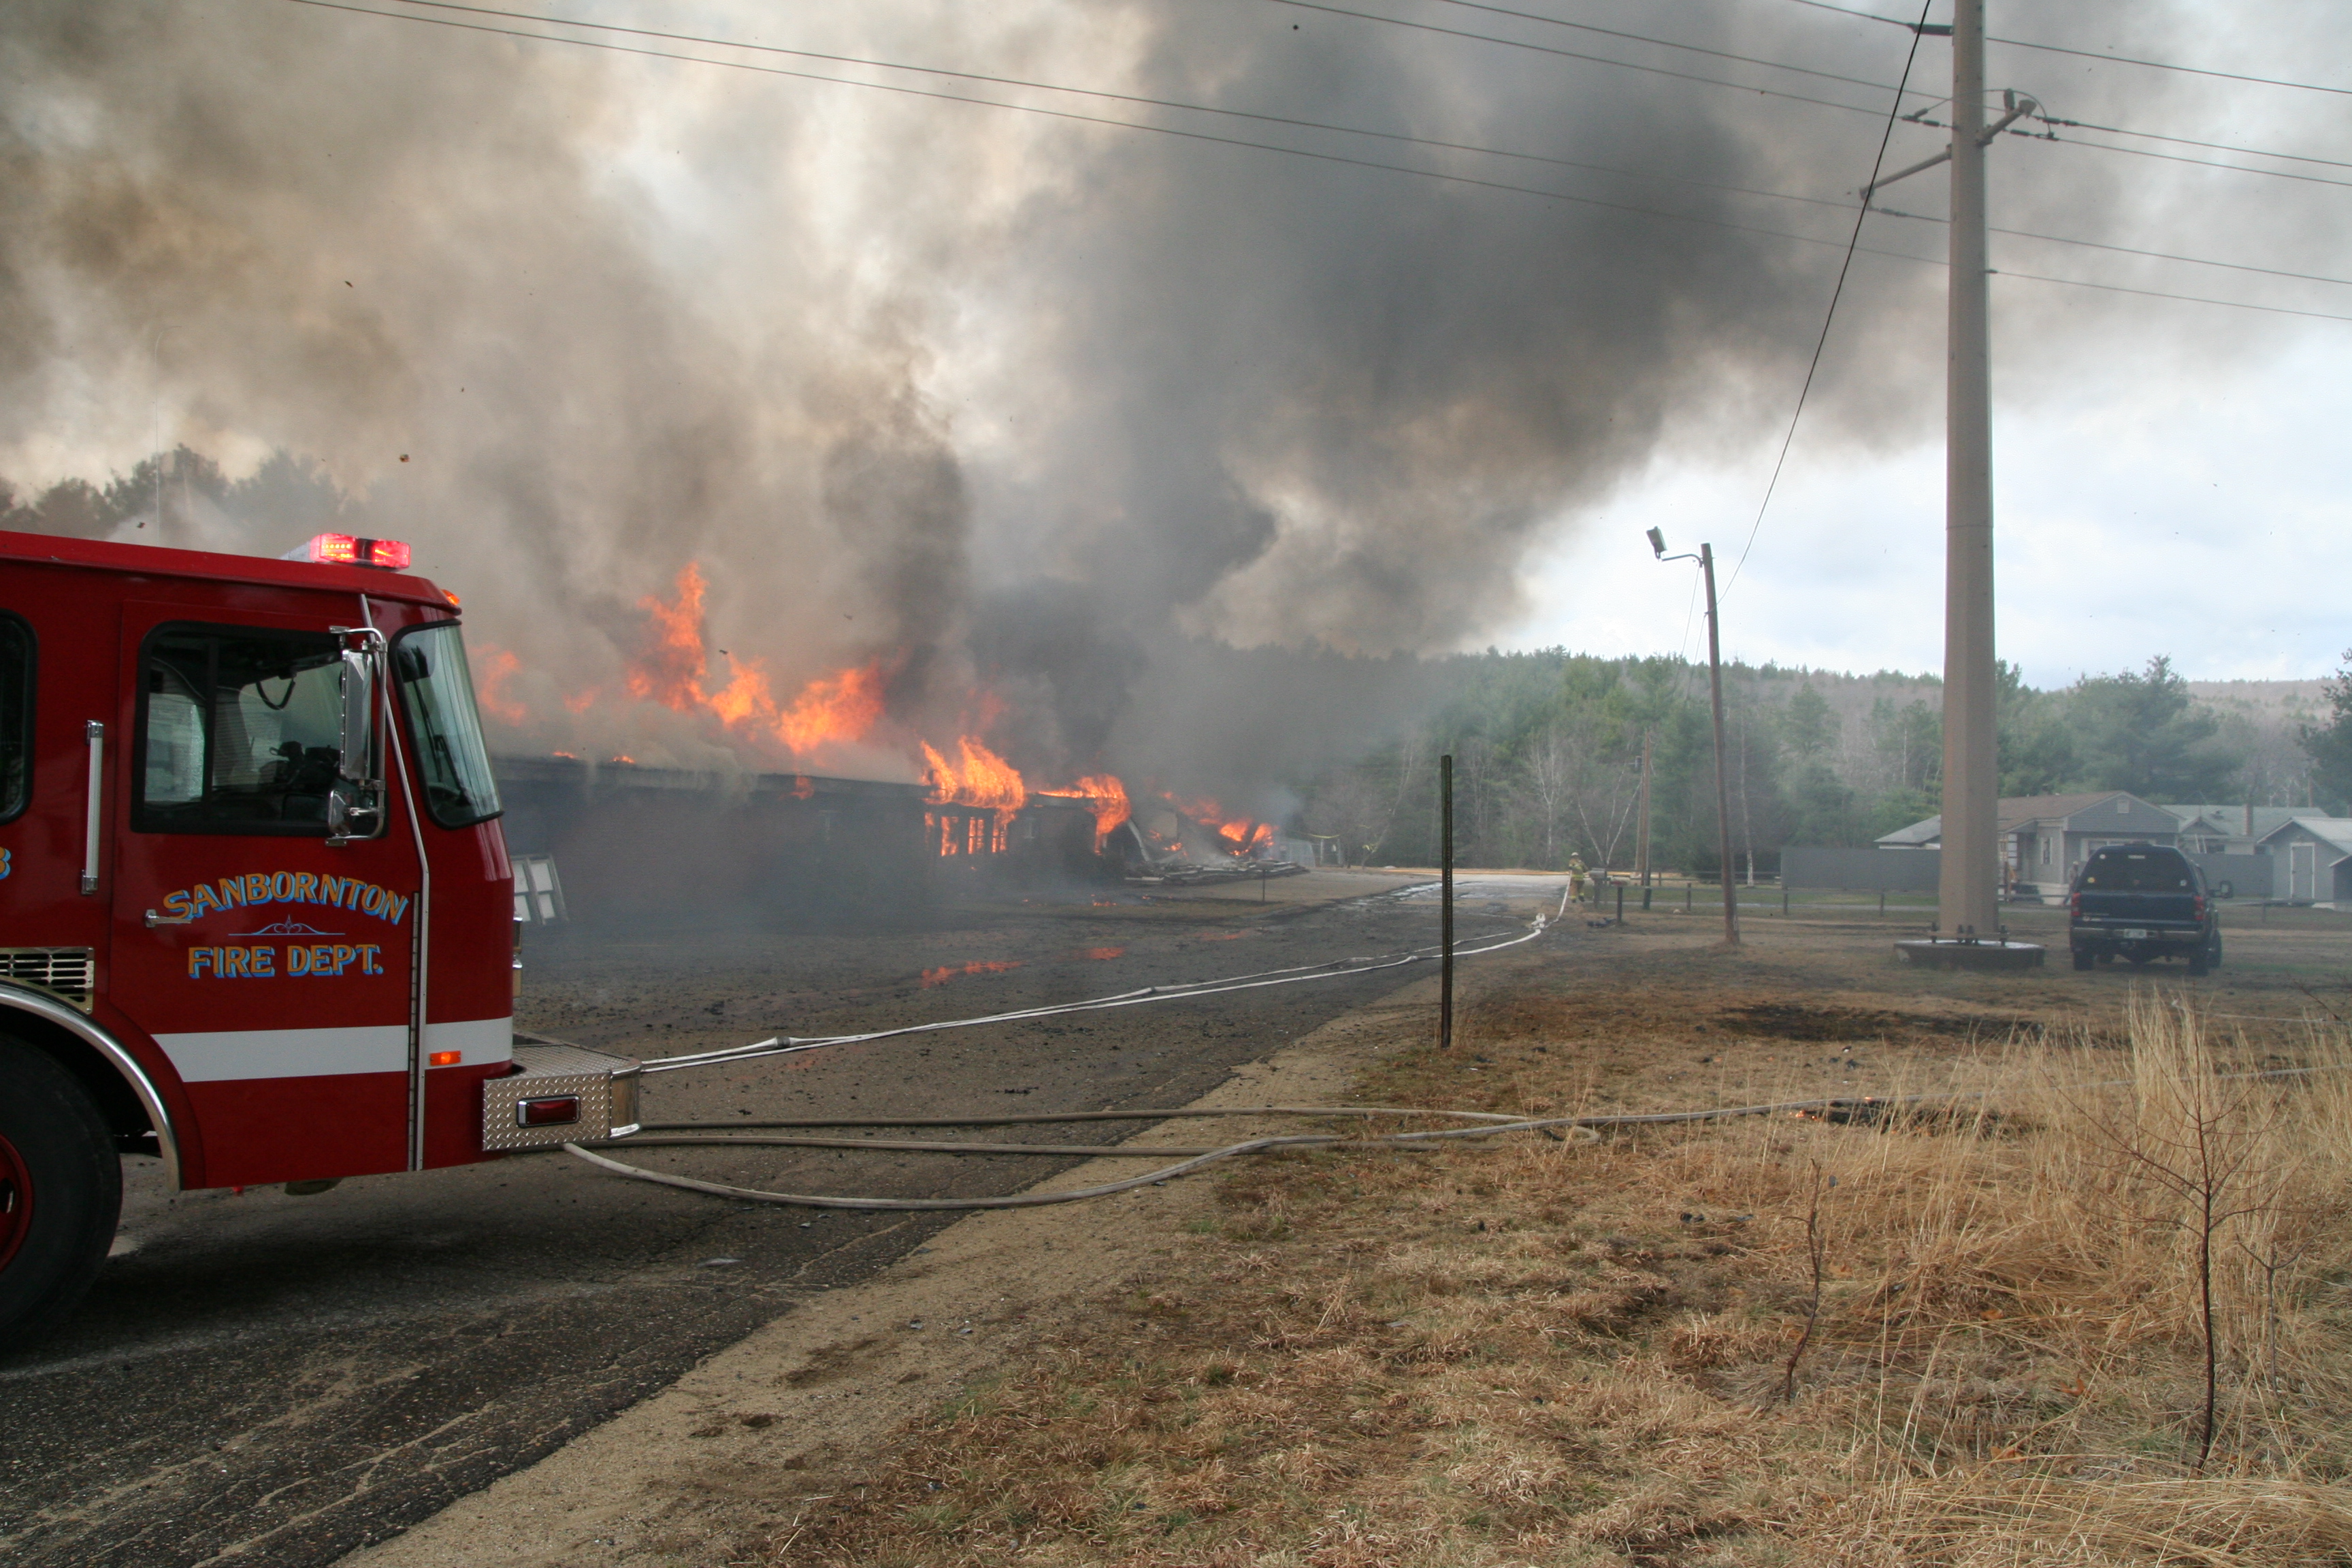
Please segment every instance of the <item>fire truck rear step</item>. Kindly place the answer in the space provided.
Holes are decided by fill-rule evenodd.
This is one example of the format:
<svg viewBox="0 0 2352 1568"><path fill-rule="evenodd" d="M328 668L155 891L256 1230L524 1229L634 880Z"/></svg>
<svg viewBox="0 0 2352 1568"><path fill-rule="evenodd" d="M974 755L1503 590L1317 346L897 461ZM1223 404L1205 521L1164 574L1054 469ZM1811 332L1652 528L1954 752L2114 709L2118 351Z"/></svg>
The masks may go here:
<svg viewBox="0 0 2352 1568"><path fill-rule="evenodd" d="M628 1134L636 1131L640 1061L559 1042L517 1043L513 1047L514 1073L483 1082L482 1146L486 1153L534 1149Z"/></svg>

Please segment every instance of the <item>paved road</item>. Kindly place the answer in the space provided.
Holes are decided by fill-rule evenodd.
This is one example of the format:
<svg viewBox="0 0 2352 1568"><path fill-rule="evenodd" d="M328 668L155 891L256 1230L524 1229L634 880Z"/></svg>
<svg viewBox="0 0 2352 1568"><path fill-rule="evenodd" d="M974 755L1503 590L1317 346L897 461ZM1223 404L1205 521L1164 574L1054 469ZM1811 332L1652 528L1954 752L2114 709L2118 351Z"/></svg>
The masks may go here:
<svg viewBox="0 0 2352 1568"><path fill-rule="evenodd" d="M257 1568L319 1564L398 1531L640 1400L813 1292L864 1279L952 1217L850 1215L730 1203L604 1176L558 1152L456 1171L350 1181L325 1195L163 1192L151 1162L132 1161L122 1239L86 1310L63 1336L0 1364L0 1559L20 1568L174 1568L233 1557ZM943 913L923 930L823 934L716 931L625 937L542 933L529 951L525 1025L562 1037L652 1056L745 1042L780 1029L802 1035L944 1017L1416 945L1433 940L1435 909L1383 896L1404 879L1317 872L1269 889L1198 890L1149 901L1038 900ZM738 1119L783 1109L921 1114L1182 1103L1318 1024L1419 976L1420 969L877 1045L649 1080L648 1120ZM1014 1190L1063 1163L914 1155L647 1151L643 1160L768 1187L901 1194Z"/></svg>

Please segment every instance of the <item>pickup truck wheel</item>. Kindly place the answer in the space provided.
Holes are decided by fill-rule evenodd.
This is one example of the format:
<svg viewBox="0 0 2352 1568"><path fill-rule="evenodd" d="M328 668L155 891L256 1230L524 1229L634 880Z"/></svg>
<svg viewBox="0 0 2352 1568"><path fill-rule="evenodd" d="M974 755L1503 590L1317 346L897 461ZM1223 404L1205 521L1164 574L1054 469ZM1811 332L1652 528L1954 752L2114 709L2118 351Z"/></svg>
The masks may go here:
<svg viewBox="0 0 2352 1568"><path fill-rule="evenodd" d="M2089 950L2074 950L2072 954L2073 968L2078 972L2091 971L2094 967L2094 955Z"/></svg>
<svg viewBox="0 0 2352 1568"><path fill-rule="evenodd" d="M77 1079L46 1053L0 1036L0 1348L26 1343L58 1325L80 1300L105 1260L119 1218L121 1193L121 1163L104 1117Z"/></svg>

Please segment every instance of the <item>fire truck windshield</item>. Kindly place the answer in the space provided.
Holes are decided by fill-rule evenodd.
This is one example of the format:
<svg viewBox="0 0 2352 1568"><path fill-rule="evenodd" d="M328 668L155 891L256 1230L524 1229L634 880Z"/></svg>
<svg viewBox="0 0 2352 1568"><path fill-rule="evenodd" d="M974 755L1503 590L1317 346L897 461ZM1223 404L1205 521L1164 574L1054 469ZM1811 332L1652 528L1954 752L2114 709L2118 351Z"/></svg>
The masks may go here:
<svg viewBox="0 0 2352 1568"><path fill-rule="evenodd" d="M417 753L428 814L443 827L462 827L497 816L501 807L487 752L459 626L453 621L411 629L394 644L393 667Z"/></svg>

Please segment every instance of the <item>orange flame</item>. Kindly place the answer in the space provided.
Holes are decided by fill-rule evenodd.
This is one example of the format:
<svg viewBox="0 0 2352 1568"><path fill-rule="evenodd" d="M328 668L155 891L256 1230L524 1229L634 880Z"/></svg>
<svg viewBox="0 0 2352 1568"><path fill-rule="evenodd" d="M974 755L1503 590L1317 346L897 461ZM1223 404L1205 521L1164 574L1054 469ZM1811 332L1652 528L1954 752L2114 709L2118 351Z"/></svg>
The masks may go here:
<svg viewBox="0 0 2352 1568"><path fill-rule="evenodd" d="M1272 843L1273 825L1244 817L1223 824L1218 830L1232 853L1244 853L1259 846Z"/></svg>
<svg viewBox="0 0 2352 1568"><path fill-rule="evenodd" d="M921 748L929 766L928 776L937 801L989 808L996 813L1000 829L1026 804L1029 792L1020 773L977 738L967 734L958 739L959 759L953 762L926 742Z"/></svg>
<svg viewBox="0 0 2352 1568"><path fill-rule="evenodd" d="M957 965L947 965L927 968L922 971L920 984L923 988L934 987L957 978L982 974L1004 973L1024 966L1025 960L1001 960L997 961L974 961Z"/></svg>
<svg viewBox="0 0 2352 1568"><path fill-rule="evenodd" d="M1091 805L1096 820L1096 836L1097 843L1128 819L1131 814L1129 798L1122 782L1114 775L1105 773L1082 777L1067 789L1044 790L1034 793L1061 798L1084 799Z"/></svg>
<svg viewBox="0 0 2352 1568"><path fill-rule="evenodd" d="M772 724L777 736L793 752L805 752L830 739L854 740L863 736L882 716L884 709L883 671L878 664L844 669L809 682L791 706L776 715Z"/></svg>
<svg viewBox="0 0 2352 1568"><path fill-rule="evenodd" d="M628 672L627 689L635 697L655 700L678 712L709 712L730 730L775 741L793 753L806 753L829 742L852 742L861 739L883 716L886 671L880 662L844 669L812 680L789 703L780 702L762 663L752 658L733 658L728 684L713 691L706 683L709 668L704 634L706 582L697 563L689 562L677 579L675 604L650 595L638 602L648 621L647 644Z"/></svg>
<svg viewBox="0 0 2352 1568"><path fill-rule="evenodd" d="M483 643L477 649L480 672L477 683L477 701L481 710L491 717L509 724L520 725L526 722L530 715L522 703L506 695L502 687L520 669L521 662L518 655L494 644Z"/></svg>

